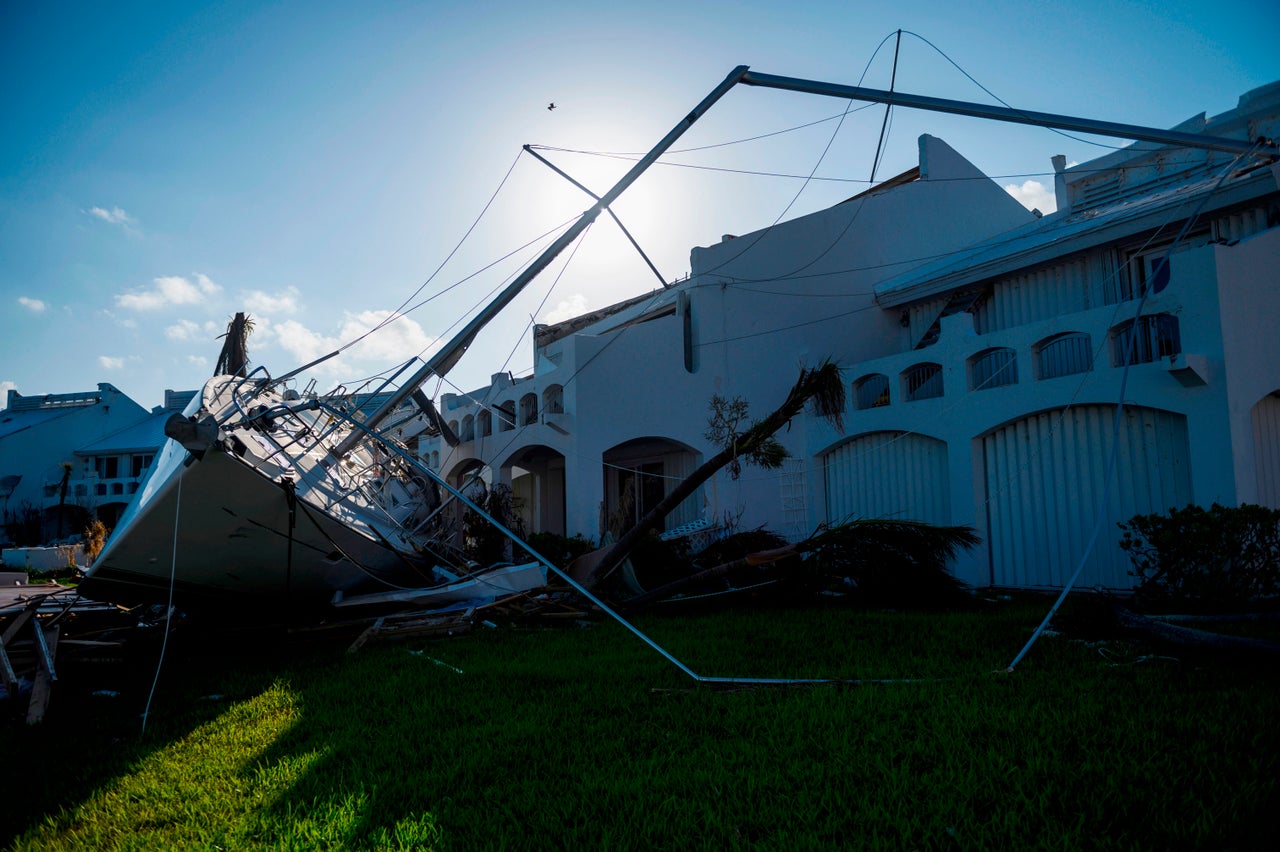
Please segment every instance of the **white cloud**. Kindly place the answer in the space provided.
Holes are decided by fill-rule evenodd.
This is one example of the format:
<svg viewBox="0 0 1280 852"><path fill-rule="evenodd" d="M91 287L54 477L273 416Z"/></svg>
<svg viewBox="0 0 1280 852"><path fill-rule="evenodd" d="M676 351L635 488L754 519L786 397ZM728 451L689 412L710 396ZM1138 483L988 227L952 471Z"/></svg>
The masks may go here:
<svg viewBox="0 0 1280 852"><path fill-rule="evenodd" d="M168 339L176 341L182 341L195 339L199 336L202 328L200 324L186 319L181 319L175 324L170 326L165 329L165 334Z"/></svg>
<svg viewBox="0 0 1280 852"><path fill-rule="evenodd" d="M186 359L188 363L197 367L207 368L209 364L209 359L203 356L195 355L188 355Z"/></svg>
<svg viewBox="0 0 1280 852"><path fill-rule="evenodd" d="M340 342L335 338L328 338L307 328L295 320L291 319L277 325L275 329L276 340L282 348L300 363L308 362L336 348Z"/></svg>
<svg viewBox="0 0 1280 852"><path fill-rule="evenodd" d="M87 213L108 223L126 226L135 224L136 220L119 207L117 206L109 210L99 207L94 207L87 211Z"/></svg>
<svg viewBox="0 0 1280 852"><path fill-rule="evenodd" d="M98 356L98 362L102 368L110 370L118 370L123 368L125 363L124 358L108 356Z"/></svg>
<svg viewBox="0 0 1280 852"><path fill-rule="evenodd" d="M581 315L587 311L587 302L585 296L581 294L575 294L570 299L560 301L556 307L545 313L540 321L545 324L555 324Z"/></svg>
<svg viewBox="0 0 1280 852"><path fill-rule="evenodd" d="M22 296L17 299L18 303L35 313L40 313L46 310L47 304L41 300Z"/></svg>
<svg viewBox="0 0 1280 852"><path fill-rule="evenodd" d="M148 290L136 290L132 292L116 295L115 300L118 306L126 309L144 311L156 310L171 305L196 304L204 301L205 297L219 292L221 288L205 275L196 273L194 282L180 276L167 276L154 279L152 288Z"/></svg>
<svg viewBox="0 0 1280 852"><path fill-rule="evenodd" d="M299 311L298 298L301 294L296 287L290 285L285 290L273 295L259 290L250 291L245 297L245 308L256 318L265 315L283 313L295 314Z"/></svg>
<svg viewBox="0 0 1280 852"><path fill-rule="evenodd" d="M8 380L0 380L0 407L7 405L7 398L9 390L17 390L17 386L16 383Z"/></svg>
<svg viewBox="0 0 1280 852"><path fill-rule="evenodd" d="M396 361L403 361L432 347L438 340L428 336L417 322L410 318L401 316L350 350L353 357L374 360L384 367ZM348 315L339 336L345 341L360 336L391 316L392 312L384 310L369 310L353 316Z"/></svg>
<svg viewBox="0 0 1280 852"><path fill-rule="evenodd" d="M378 371L426 351L438 343L437 339L428 336L417 322L407 317L401 317L344 352L341 357L332 359L315 369L327 375L342 375L358 372L366 373ZM271 327L275 342L301 365L333 351L344 343L360 336L391 316L391 311L379 310L347 315L337 335L329 336L308 328L296 320L286 320Z"/></svg>
<svg viewBox="0 0 1280 852"><path fill-rule="evenodd" d="M1043 213L1049 213L1056 210L1056 199L1053 190L1038 181L1029 179L1020 185L1012 184L1004 186L1004 190L1029 209L1038 209Z"/></svg>

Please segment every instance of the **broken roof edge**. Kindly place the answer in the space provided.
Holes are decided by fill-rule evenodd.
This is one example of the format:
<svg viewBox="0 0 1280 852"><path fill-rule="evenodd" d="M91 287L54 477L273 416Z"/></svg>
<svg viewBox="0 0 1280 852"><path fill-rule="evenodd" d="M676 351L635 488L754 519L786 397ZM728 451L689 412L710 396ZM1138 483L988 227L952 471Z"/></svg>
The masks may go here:
<svg viewBox="0 0 1280 852"><path fill-rule="evenodd" d="M621 313L662 295L671 290L652 290L647 292L555 324L544 325L540 324L534 326L534 343L536 349L540 349L568 336L577 333L605 320L615 317Z"/></svg>
<svg viewBox="0 0 1280 852"><path fill-rule="evenodd" d="M1123 200L1107 208L1049 214L1032 223L961 250L957 254L884 281L875 288L875 301L883 308L901 307L1020 270L1033 268L1073 252L1083 251L1131 236L1165 223L1169 213L1208 192L1216 192L1201 214L1234 207L1276 190L1280 180L1280 171L1273 169L1254 169L1229 180L1215 191L1219 178L1215 176L1135 199ZM1066 241L1073 241L1069 249L1062 246Z"/></svg>
<svg viewBox="0 0 1280 852"><path fill-rule="evenodd" d="M1210 117L1203 111L1170 128L1172 130L1248 141L1280 135L1280 79L1240 94L1235 107ZM1117 171L1173 151L1196 151L1174 145L1140 141L1134 142L1095 158L1058 171L1058 175L1068 184L1077 184L1109 171ZM1214 159L1213 152L1199 148L1199 159L1209 161Z"/></svg>

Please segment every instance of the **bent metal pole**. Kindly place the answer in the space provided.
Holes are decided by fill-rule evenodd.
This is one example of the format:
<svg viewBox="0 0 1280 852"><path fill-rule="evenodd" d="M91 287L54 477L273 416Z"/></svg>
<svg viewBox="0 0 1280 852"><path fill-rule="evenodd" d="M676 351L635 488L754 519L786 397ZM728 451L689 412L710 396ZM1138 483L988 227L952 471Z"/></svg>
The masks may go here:
<svg viewBox="0 0 1280 852"><path fill-rule="evenodd" d="M1235 154L1255 152L1274 157L1280 156L1280 148L1270 139L1255 148L1256 140L1244 140L1148 127L925 96L814 81L747 71L741 77L740 82L749 85L927 110L1127 139L1196 148L1220 150Z"/></svg>

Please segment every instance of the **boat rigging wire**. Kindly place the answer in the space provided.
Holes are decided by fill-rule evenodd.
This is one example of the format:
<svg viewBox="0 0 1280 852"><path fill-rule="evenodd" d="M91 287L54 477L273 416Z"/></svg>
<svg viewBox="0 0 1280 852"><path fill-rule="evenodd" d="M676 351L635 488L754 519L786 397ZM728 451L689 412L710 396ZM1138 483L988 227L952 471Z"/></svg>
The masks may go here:
<svg viewBox="0 0 1280 852"><path fill-rule="evenodd" d="M535 323L534 316L541 311L572 262L578 251L590 233L594 223L591 224L579 236L575 241L572 249L555 278L541 300L524 328L516 337L516 343L508 355L499 371L504 372L513 357L523 344L524 336Z"/></svg>
<svg viewBox="0 0 1280 852"><path fill-rule="evenodd" d="M759 231L737 252L724 259L721 263L701 272L711 273L735 261L750 251L775 229L808 187L814 176L829 152L844 123L845 118L853 112L853 101L847 101L845 110L809 174L791 200L783 209L769 226ZM876 56L892 35L892 32L882 40L866 63L857 85L861 86ZM856 211L849 224L822 253L796 272L807 268L827 253L844 235L857 217Z"/></svg>
<svg viewBox="0 0 1280 852"><path fill-rule="evenodd" d="M947 54L926 38L912 31L901 31L922 41L934 50L951 65L988 95L1007 108L1017 110L981 83ZM1111 150L1123 150L1124 146L1117 146L1085 139L1055 128L1047 128L1053 132L1077 142Z"/></svg>
<svg viewBox="0 0 1280 852"><path fill-rule="evenodd" d="M466 241L487 213L510 177L524 152L522 148L518 153L484 207L454 247L432 273L396 308L386 317L364 333L340 346L332 352L293 370L276 379L276 385L340 354L418 307L458 286L462 281L457 282L406 311L405 306L416 297L430 284Z"/></svg>
<svg viewBox="0 0 1280 852"><path fill-rule="evenodd" d="M642 248L611 207L606 207L605 210L643 259L664 288L669 286L666 280ZM527 144L523 149L551 169L598 202L601 198L592 191L569 175L563 170L535 151Z"/></svg>
<svg viewBox="0 0 1280 852"><path fill-rule="evenodd" d="M172 616L174 611L173 599L176 582L176 560L178 548L180 514L182 491L182 477L178 477L176 489L173 540L171 559L171 572L164 632L158 661L154 677L142 715L140 736L145 734L151 706L166 653Z"/></svg>
<svg viewBox="0 0 1280 852"><path fill-rule="evenodd" d="M882 150L888 128L890 115L892 111L892 104L886 104L884 115L871 170L869 183L874 184ZM900 52L902 30L898 28L893 61L889 91L893 92L896 81L896 74Z"/></svg>
<svg viewBox="0 0 1280 852"><path fill-rule="evenodd" d="M697 164L660 161L653 165L703 171L761 177L782 178L792 180L869 185L873 182L863 178L828 176L807 176L803 174L732 168ZM1049 178L1058 175L1053 171L1042 171L945 178L929 178L933 182L977 182L1024 178ZM637 156L542 145L529 145L532 149L632 161L639 160ZM1085 174L1118 171L1114 168L1083 169L1072 168L1072 174ZM857 112L875 105L869 104L850 111Z"/></svg>

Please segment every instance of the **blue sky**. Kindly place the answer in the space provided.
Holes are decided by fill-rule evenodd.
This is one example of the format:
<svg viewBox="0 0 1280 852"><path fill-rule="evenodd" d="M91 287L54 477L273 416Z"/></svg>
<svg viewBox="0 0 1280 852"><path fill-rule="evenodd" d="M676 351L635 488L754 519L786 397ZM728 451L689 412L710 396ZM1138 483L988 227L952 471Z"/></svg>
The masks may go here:
<svg viewBox="0 0 1280 852"><path fill-rule="evenodd" d="M1240 93L1280 78L1275 42L1280 16L1275 2L895 2L653 2L641 4L375 2L348 4L313 1L269 3L0 3L0 389L30 394L82 391L110 381L146 407L160 403L164 388L195 388L210 375L227 320L239 309L256 317L250 357L278 375L368 329L416 292L437 298L315 371L321 389L358 381L427 348L531 256L528 248L469 278L590 205L590 200L520 150L525 143L599 152L644 152L739 63L761 72L852 84L889 88L894 30L904 30L895 88L914 94L991 101L934 47L1014 107L1162 127L1232 109ZM884 113L875 106L789 133L670 157L672 163L771 173L767 176L657 165L614 206L668 281L688 273L688 249L739 233L830 205L866 187ZM528 323L557 319L650 290L658 282L604 217L566 263L554 264L487 330L449 378L465 390L484 384L492 372L532 368ZM1049 210L1050 156L1088 160L1108 150L1042 129L895 109L878 178L912 167L919 133L937 134L1029 204ZM675 146L689 148L741 140L838 116L847 105L833 99L738 87ZM563 169L600 193L630 166L626 159L548 152ZM449 256L502 183L502 189L461 248Z"/></svg>

